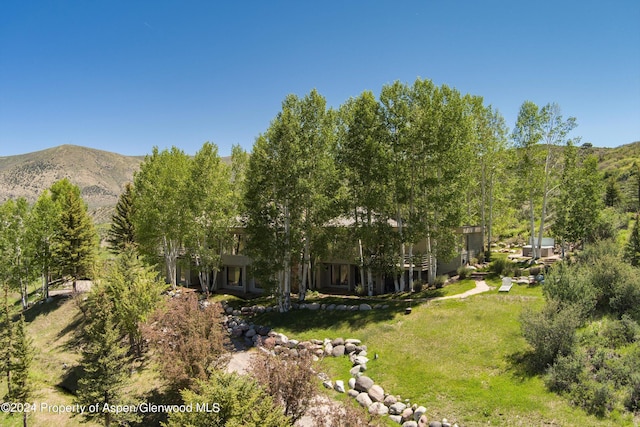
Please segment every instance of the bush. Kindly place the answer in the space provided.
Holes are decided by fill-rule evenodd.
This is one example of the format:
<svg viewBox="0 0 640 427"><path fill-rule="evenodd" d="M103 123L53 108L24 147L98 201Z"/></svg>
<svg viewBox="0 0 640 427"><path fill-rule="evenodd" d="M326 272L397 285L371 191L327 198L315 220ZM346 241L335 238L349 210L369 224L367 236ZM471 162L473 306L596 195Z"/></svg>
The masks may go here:
<svg viewBox="0 0 640 427"><path fill-rule="evenodd" d="M562 307L557 301L549 301L540 313L525 309L521 315L521 324L524 337L533 348L531 361L533 368L541 372L556 361L557 357L570 354L574 343L576 330L581 324L580 310L574 306Z"/></svg>
<svg viewBox="0 0 640 427"><path fill-rule="evenodd" d="M188 387L197 379L206 380L214 368L218 368L224 365L225 343L228 339L227 334L223 332L221 316L222 310L219 303L213 303L201 309L196 293L188 293L182 296L173 297L167 304L166 310L157 310L144 328L145 335L156 349L160 356L161 368L164 376L176 390Z"/></svg>
<svg viewBox="0 0 640 427"><path fill-rule="evenodd" d="M414 292L418 292L422 291L424 287L424 283L423 282L419 280L415 280L413 283L413 290Z"/></svg>
<svg viewBox="0 0 640 427"><path fill-rule="evenodd" d="M182 411L170 412L166 427L172 427L190 426L197 427L204 426L219 427L228 426L233 427L254 426L281 427L292 423L274 403L272 398L250 377L216 371L208 381L198 381L194 390L186 389L181 391L182 400L186 405L193 404L194 411ZM195 410L197 405L208 405L209 412Z"/></svg>
<svg viewBox="0 0 640 427"><path fill-rule="evenodd" d="M569 393L582 376L585 364L586 355L582 352L573 352L565 356L559 356L554 364L549 368L545 377L545 385L552 391L562 393Z"/></svg>
<svg viewBox="0 0 640 427"><path fill-rule="evenodd" d="M436 289L440 289L444 286L446 282L449 278L448 275L438 275L440 276L436 276L434 280L434 285Z"/></svg>
<svg viewBox="0 0 640 427"><path fill-rule="evenodd" d="M460 280L464 280L465 279L470 275L473 270L465 266L460 266L459 268L458 266L457 273L458 275Z"/></svg>
<svg viewBox="0 0 640 427"><path fill-rule="evenodd" d="M277 403L284 407L284 413L294 422L301 418L307 410L311 400L316 393L315 373L312 366L313 359L309 353L302 353L297 357L284 357L261 352L256 356L252 367L251 374Z"/></svg>
<svg viewBox="0 0 640 427"><path fill-rule="evenodd" d="M505 258L498 258L491 263L490 270L496 274L504 276L509 276L513 275L515 268L514 263L509 260Z"/></svg>

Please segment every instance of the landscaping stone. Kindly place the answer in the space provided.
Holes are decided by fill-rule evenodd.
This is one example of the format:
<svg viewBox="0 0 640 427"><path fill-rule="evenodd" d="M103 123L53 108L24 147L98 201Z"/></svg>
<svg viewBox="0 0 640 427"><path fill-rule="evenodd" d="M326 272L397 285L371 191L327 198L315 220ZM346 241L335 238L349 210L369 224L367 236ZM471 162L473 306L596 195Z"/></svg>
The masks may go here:
<svg viewBox="0 0 640 427"><path fill-rule="evenodd" d="M356 379L352 377L348 381L348 385L350 389L355 389Z"/></svg>
<svg viewBox="0 0 640 427"><path fill-rule="evenodd" d="M339 357L344 355L345 353L345 346L343 345L336 345L338 346L334 346L332 350L332 356L335 357Z"/></svg>
<svg viewBox="0 0 640 427"><path fill-rule="evenodd" d="M394 396L389 394L389 395L386 396L384 400L385 405L389 406L389 407L397 403L397 398ZM398 413L399 414L401 411L398 412Z"/></svg>
<svg viewBox="0 0 640 427"><path fill-rule="evenodd" d="M364 303L359 305L359 310L362 311L367 311L372 310L372 307L368 304Z"/></svg>
<svg viewBox="0 0 640 427"><path fill-rule="evenodd" d="M318 310L320 308L320 304L318 303L312 303L307 305L307 309L312 310Z"/></svg>
<svg viewBox="0 0 640 427"><path fill-rule="evenodd" d="M350 374L355 377L356 376L361 372L360 365L357 365L350 369Z"/></svg>
<svg viewBox="0 0 640 427"><path fill-rule="evenodd" d="M368 407L373 403L369 396L366 392L360 392L356 398L356 400L361 406L369 408Z"/></svg>
<svg viewBox="0 0 640 427"><path fill-rule="evenodd" d="M349 343L353 344L357 346L361 345L361 340L357 339L350 338L345 340L345 343Z"/></svg>
<svg viewBox="0 0 640 427"><path fill-rule="evenodd" d="M367 364L369 360L367 357L361 356L356 356L353 362L354 365L365 365Z"/></svg>
<svg viewBox="0 0 640 427"><path fill-rule="evenodd" d="M413 418L413 409L409 407L407 407L401 414L403 421L412 420Z"/></svg>
<svg viewBox="0 0 640 427"><path fill-rule="evenodd" d="M428 420L426 416L427 415L422 415L418 420L418 427L429 427Z"/></svg>
<svg viewBox="0 0 640 427"><path fill-rule="evenodd" d="M395 402L389 406L389 410L390 414L399 415L401 415L403 412L407 407L404 403L400 402ZM385 402L386 404L386 400L385 398Z"/></svg>
<svg viewBox="0 0 640 427"><path fill-rule="evenodd" d="M333 384L330 380L326 380L324 381L323 382L323 386L328 389L333 389Z"/></svg>
<svg viewBox="0 0 640 427"><path fill-rule="evenodd" d="M345 343L344 339L340 337L341 338L336 338L332 340L332 345L335 346L344 345Z"/></svg>
<svg viewBox="0 0 640 427"><path fill-rule="evenodd" d="M333 347L331 343L327 343L324 348L324 353L327 355L331 355L333 351Z"/></svg>
<svg viewBox="0 0 640 427"><path fill-rule="evenodd" d="M340 380L336 380L334 387L335 390L340 393L345 393L344 381Z"/></svg>
<svg viewBox="0 0 640 427"><path fill-rule="evenodd" d="M256 335L257 333L255 329L250 329L246 331L245 336L249 338L250 338Z"/></svg>
<svg viewBox="0 0 640 427"><path fill-rule="evenodd" d="M418 406L414 411L414 418L416 421L420 419L420 417L426 413L426 408L423 406Z"/></svg>
<svg viewBox="0 0 640 427"><path fill-rule="evenodd" d="M345 346L345 353L350 353L355 352L356 346L354 343L346 343Z"/></svg>
<svg viewBox="0 0 640 427"><path fill-rule="evenodd" d="M402 427L418 427L418 425L416 421L411 420L409 421L405 421L402 425Z"/></svg>
<svg viewBox="0 0 640 427"><path fill-rule="evenodd" d="M334 311L336 308L336 304L329 304L326 308L327 311Z"/></svg>
<svg viewBox="0 0 640 427"><path fill-rule="evenodd" d="M433 421L428 424L428 427L442 427L442 423L438 421Z"/></svg>
<svg viewBox="0 0 640 427"><path fill-rule="evenodd" d="M384 398L384 391L382 387L378 385L373 385L368 391L369 396L371 397L372 401L377 402L383 402Z"/></svg>
<svg viewBox="0 0 640 427"><path fill-rule="evenodd" d="M368 392L370 388L374 385L374 381L370 378L366 376L361 376L356 379L355 389L362 392Z"/></svg>
<svg viewBox="0 0 640 427"><path fill-rule="evenodd" d="M389 418L391 420L394 422L399 423L397 424L402 424L402 417L399 415L390 415Z"/></svg>
<svg viewBox="0 0 640 427"><path fill-rule="evenodd" d="M369 406L368 410L370 414L382 416L382 415L386 415L389 411L388 409L383 403L379 402L375 402Z"/></svg>
<svg viewBox="0 0 640 427"><path fill-rule="evenodd" d="M347 393L350 397L354 398L358 396L361 393L354 389L349 389Z"/></svg>

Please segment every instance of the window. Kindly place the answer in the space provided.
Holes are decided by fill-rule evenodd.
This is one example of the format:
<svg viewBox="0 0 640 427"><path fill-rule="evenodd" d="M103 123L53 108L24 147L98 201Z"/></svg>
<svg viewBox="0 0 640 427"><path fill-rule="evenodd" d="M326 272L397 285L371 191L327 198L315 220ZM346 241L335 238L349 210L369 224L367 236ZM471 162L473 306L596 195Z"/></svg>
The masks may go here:
<svg viewBox="0 0 640 427"><path fill-rule="evenodd" d="M242 286L242 268L238 266L227 266L227 285L232 286Z"/></svg>

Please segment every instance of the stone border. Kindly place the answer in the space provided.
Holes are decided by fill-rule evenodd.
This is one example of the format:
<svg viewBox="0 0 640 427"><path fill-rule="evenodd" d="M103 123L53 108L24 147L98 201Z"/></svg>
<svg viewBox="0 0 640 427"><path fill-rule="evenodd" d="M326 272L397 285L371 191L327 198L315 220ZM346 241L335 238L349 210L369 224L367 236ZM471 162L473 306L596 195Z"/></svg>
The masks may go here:
<svg viewBox="0 0 640 427"><path fill-rule="evenodd" d="M413 404L408 399L403 402L400 397L386 392L369 377L363 374L367 369L369 359L366 346L358 339L351 338L347 339L341 338L319 340L315 339L300 342L275 331L269 327L248 322L239 316L275 311L275 307L253 306L235 310L223 300L222 305L226 314L224 324L232 338L244 338L246 344L268 351L275 355L296 357L303 353L311 354L315 360L325 357L349 357L352 364L346 390L344 380L336 380L334 384L326 374L320 372L319 376L324 387L340 393L346 393L353 398L371 414L382 416L387 416L403 427L458 427L458 423L452 424L446 419L428 422L425 407ZM298 309L323 310L369 310L376 309L367 304L338 306L313 303L299 305Z"/></svg>

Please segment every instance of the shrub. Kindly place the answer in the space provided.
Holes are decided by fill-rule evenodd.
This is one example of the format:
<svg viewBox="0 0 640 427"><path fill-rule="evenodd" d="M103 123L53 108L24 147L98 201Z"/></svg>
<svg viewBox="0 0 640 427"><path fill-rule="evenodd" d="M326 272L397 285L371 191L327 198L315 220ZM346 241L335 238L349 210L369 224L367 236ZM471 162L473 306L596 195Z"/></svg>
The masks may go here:
<svg viewBox="0 0 640 427"><path fill-rule="evenodd" d="M449 278L448 275L438 275L440 276L436 276L434 280L434 285L436 289L440 289L444 286L446 282Z"/></svg>
<svg viewBox="0 0 640 427"><path fill-rule="evenodd" d="M458 266L457 273L458 275L460 280L464 280L465 279L469 276L472 271L473 270L465 266L460 266L459 268Z"/></svg>
<svg viewBox="0 0 640 427"><path fill-rule="evenodd" d="M161 368L164 376L176 390L190 386L196 379L207 380L213 369L224 365L225 360L222 356L225 352L225 343L228 338L222 327L221 314L222 310L219 303L213 303L201 309L196 293L189 293L182 296L173 297L168 303L166 309L156 311L144 329L144 333L160 355Z"/></svg>
<svg viewBox="0 0 640 427"><path fill-rule="evenodd" d="M511 261L505 258L498 258L491 263L490 270L498 275L509 276L513 274L515 266Z"/></svg>
<svg viewBox="0 0 640 427"><path fill-rule="evenodd" d="M524 337L533 348L531 361L534 369L542 371L553 364L558 356L570 354L575 338L575 331L580 326L581 318L579 309L574 306L562 307L557 301L549 301L540 313L529 310L523 311L521 315L521 324Z"/></svg>
<svg viewBox="0 0 640 427"><path fill-rule="evenodd" d="M545 385L552 391L562 393L567 393L571 391L575 384L579 381L582 376L585 364L586 355L582 352L573 352L565 356L559 356L554 364L549 368L545 377Z"/></svg>
<svg viewBox="0 0 640 427"><path fill-rule="evenodd" d="M315 374L312 364L313 360L310 354L301 352L299 357L284 357L260 352L255 358L251 372L253 376L276 402L284 407L284 413L294 422L301 418L307 410L311 400L316 393Z"/></svg>
<svg viewBox="0 0 640 427"><path fill-rule="evenodd" d="M365 288L362 284L358 284L355 288L355 292L358 296L362 296L366 294Z"/></svg>
<svg viewBox="0 0 640 427"><path fill-rule="evenodd" d="M519 277L523 276L523 269L519 268L521 267L516 267L514 270L514 275L515 277Z"/></svg>
<svg viewBox="0 0 640 427"><path fill-rule="evenodd" d="M180 392L184 403L193 405L194 411L180 411L170 412L166 427L191 426L195 427L206 426L217 427L229 426L233 427L254 426L278 427L292 424L290 421L274 403L272 398L251 378L233 373L226 373L218 371L213 373L208 381L199 380L193 390L185 389ZM195 410L196 405L206 405L211 412Z"/></svg>
<svg viewBox="0 0 640 427"><path fill-rule="evenodd" d="M640 373L636 372L631 375L630 381L630 386L628 390L627 396L625 398L624 405L629 411L636 412L640 409Z"/></svg>
<svg viewBox="0 0 640 427"><path fill-rule="evenodd" d="M424 284L422 281L416 280L413 283L413 291L415 292L419 292L423 290Z"/></svg>

